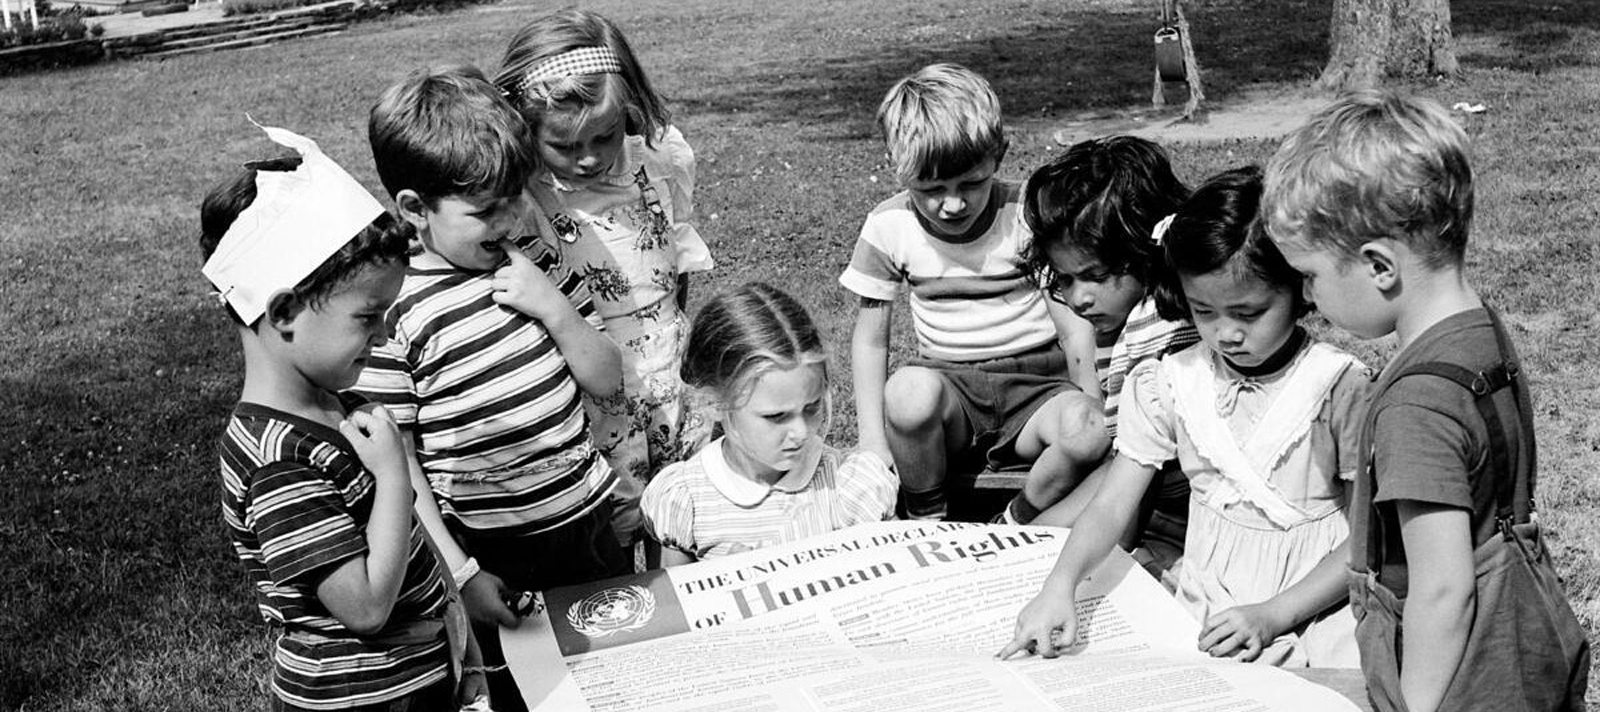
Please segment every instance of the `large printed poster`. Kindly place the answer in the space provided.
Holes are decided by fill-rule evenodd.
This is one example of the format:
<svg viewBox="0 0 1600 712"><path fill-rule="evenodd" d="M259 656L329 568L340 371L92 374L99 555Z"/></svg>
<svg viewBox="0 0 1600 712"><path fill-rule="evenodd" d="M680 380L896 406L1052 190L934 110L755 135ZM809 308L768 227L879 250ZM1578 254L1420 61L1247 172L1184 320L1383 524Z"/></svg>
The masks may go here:
<svg viewBox="0 0 1600 712"><path fill-rule="evenodd" d="M992 657L1009 639L1015 615L1039 588L1064 543L1065 529L955 523L886 522L720 559L545 592L543 611L501 634L508 660L531 709L605 712L627 710L701 711L724 710L888 712L894 710L1180 710L1194 712L1356 710L1345 697L1274 668L1212 660L1194 649L1199 627L1153 579L1121 552L1114 552L1079 588L1077 600L1082 643L1063 658L998 661Z"/></svg>

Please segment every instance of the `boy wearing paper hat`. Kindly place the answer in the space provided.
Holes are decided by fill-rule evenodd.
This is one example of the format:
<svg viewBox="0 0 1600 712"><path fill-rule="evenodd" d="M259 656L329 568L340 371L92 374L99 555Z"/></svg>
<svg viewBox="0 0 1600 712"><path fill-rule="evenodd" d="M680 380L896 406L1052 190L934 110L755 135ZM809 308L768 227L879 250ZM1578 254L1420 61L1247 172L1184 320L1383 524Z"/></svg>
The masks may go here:
<svg viewBox="0 0 1600 712"><path fill-rule="evenodd" d="M401 436L386 409L341 392L355 383L373 347L386 340L385 314L400 290L411 232L311 141L283 129L263 128L274 141L294 150L299 156L255 163L210 191L202 206L203 269L233 318L245 353L244 389L219 444L224 516L235 551L245 567L263 617L281 632L274 649L274 709L330 709L406 701L421 709L452 709L486 695L481 665L448 573L412 510L413 491ZM479 667L458 686L464 661Z"/></svg>
<svg viewBox="0 0 1600 712"><path fill-rule="evenodd" d="M376 350L356 389L388 407L414 447L414 464L425 475L436 504L455 543L440 542L477 629L484 659L493 666L502 662L497 625L517 624L508 604L527 592L632 573L632 562L612 531L610 495L618 479L593 443L580 396L613 400L621 389L621 358L616 346L603 332L583 279L563 265L556 253L524 228L549 224L523 192L537 161L531 129L479 70L463 66L416 71L385 91L370 112L369 135L377 171L402 217L416 227L422 251L412 257L399 300L390 315L390 340ZM522 702L509 673L495 671L488 676L497 709L518 710Z"/></svg>

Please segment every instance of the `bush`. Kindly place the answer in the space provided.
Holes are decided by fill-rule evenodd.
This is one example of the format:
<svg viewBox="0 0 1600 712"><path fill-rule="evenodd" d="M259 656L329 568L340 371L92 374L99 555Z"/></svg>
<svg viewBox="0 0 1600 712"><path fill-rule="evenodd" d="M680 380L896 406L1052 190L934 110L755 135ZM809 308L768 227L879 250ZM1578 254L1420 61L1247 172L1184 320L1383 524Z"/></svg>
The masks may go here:
<svg viewBox="0 0 1600 712"><path fill-rule="evenodd" d="M14 23L10 30L0 30L0 49L84 38L88 33L88 29L82 19L76 16L67 15L42 18L37 30L25 22Z"/></svg>
<svg viewBox="0 0 1600 712"><path fill-rule="evenodd" d="M223 11L225 16L248 15L316 4L324 0L223 0Z"/></svg>

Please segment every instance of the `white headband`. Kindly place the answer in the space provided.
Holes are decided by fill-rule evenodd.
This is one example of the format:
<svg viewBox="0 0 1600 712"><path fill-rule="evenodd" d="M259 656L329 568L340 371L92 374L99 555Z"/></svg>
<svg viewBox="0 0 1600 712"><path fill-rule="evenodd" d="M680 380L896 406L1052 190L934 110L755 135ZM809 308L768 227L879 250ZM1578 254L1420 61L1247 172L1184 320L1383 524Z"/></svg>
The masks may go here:
<svg viewBox="0 0 1600 712"><path fill-rule="evenodd" d="M1168 231L1176 216L1175 213L1167 216L1157 223L1152 232L1151 238L1154 244L1158 245L1162 245Z"/></svg>
<svg viewBox="0 0 1600 712"><path fill-rule="evenodd" d="M256 198L233 222L201 270L245 323L252 323L264 313L269 299L277 291L291 289L385 211L382 205L359 183L321 151L313 141L288 130L257 125L275 142L298 152L303 162L293 171L256 171Z"/></svg>

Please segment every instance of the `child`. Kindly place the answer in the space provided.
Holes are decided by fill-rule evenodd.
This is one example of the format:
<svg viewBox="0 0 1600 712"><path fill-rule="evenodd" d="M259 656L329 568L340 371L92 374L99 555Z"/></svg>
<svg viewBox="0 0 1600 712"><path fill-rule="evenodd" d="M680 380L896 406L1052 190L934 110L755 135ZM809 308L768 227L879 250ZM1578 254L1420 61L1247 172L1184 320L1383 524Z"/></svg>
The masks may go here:
<svg viewBox="0 0 1600 712"><path fill-rule="evenodd" d="M296 150L300 157L254 163L207 194L201 213L204 272L220 292L242 341L245 363L244 389L220 442L224 518L234 547L254 587L262 616L281 632L274 648L274 710L363 708L377 704L433 709L454 708L485 693L481 668L462 679L458 696L452 666L478 659L457 606L455 589L410 508L413 495L401 440L386 410L338 392L354 384L372 347L385 339L384 315L400 288L410 231L309 140L282 129L265 128L272 140Z"/></svg>
<svg viewBox="0 0 1600 712"><path fill-rule="evenodd" d="M523 187L535 164L531 132L523 120L476 68L454 67L415 72L384 92L370 113L369 134L378 173L401 216L416 227L422 251L411 259L398 302L388 316L391 338L374 352L358 388L388 406L412 443L418 469L430 487L450 534L460 543L441 546L465 592L488 663L501 663L496 623L513 624L503 589L534 590L590 581L631 572L631 563L611 530L608 497L617 479L592 442L578 391L602 398L614 396L621 383L618 350L598 330L584 285L536 240L525 252L514 244ZM498 710L519 709L522 702L508 672L489 676ZM435 503L419 502L426 517Z"/></svg>
<svg viewBox="0 0 1600 712"><path fill-rule="evenodd" d="M1046 298L1028 280L1018 255L1030 237L1021 220L1017 186L994 179L1007 149L998 100L987 82L964 67L935 63L893 85L877 112L903 191L878 205L867 217L850 262L838 281L861 298L852 340L853 375L861 446L894 462L901 481L900 507L907 518L942 519L947 513L944 483L951 468L1029 466L1024 489L1001 514L1008 520L1024 524L1067 493L1080 477L1068 465L1097 460L1107 447L1092 364L1093 343L1088 324ZM887 377L891 305L905 283L920 357Z"/></svg>
<svg viewBox="0 0 1600 712"><path fill-rule="evenodd" d="M1166 153L1157 145L1139 137L1115 136L1080 142L1032 174L1025 187L1023 215L1034 237L1023 254L1027 272L1043 285L1047 295L1093 325L1096 343L1095 368L1103 395L1103 420L1115 448L1119 399L1127 374L1140 363L1182 350L1199 340L1182 302L1162 286L1172 282L1160 245L1150 238L1158 221L1174 212L1190 192L1174 174ZM1122 545L1156 572L1170 567L1182 553L1190 491L1186 477L1174 464L1164 467L1141 506L1139 519L1123 538ZM1034 523L1070 527L1103 478L1105 459L1097 470L1094 463L1076 463L1075 470L1095 472L1067 497L1041 515Z"/></svg>
<svg viewBox="0 0 1600 712"><path fill-rule="evenodd" d="M1352 616L1343 608L1327 612L1346 597L1341 575L1346 533L1344 481L1355 471L1358 409L1367 379L1356 359L1330 346L1312 341L1295 322L1306 309L1299 278L1263 233L1256 218L1261 189L1259 168L1223 172L1198 189L1173 217L1165 237L1165 253L1202 343L1134 368L1122 393L1117 455L1087 510L1081 516L1043 590L1019 614L1015 635L1002 657L1030 647L1048 658L1073 642L1076 634L1075 587L1113 546L1161 464L1177 456L1193 490L1184 555L1171 573L1179 599L1203 624L1198 647L1212 655L1289 666L1354 667L1356 662Z"/></svg>
<svg viewBox="0 0 1600 712"><path fill-rule="evenodd" d="M1582 710L1590 662L1588 642L1560 588L1532 521L1535 454L1528 386L1498 315L1485 306L1464 276L1464 256L1473 210L1473 188L1465 133L1440 106L1430 101L1374 92L1349 95L1317 113L1283 143L1267 169L1268 228L1290 263L1305 275L1309 295L1332 322L1364 339L1395 333L1401 348L1379 379L1368 413L1361 452L1370 454L1362 464L1352 500L1350 591L1370 698L1377 710Z"/></svg>
<svg viewBox="0 0 1600 712"><path fill-rule="evenodd" d="M591 402L596 442L619 475L614 526L626 544L642 524L637 502L645 483L663 467L697 451L710 435L709 423L685 406L678 371L684 347L688 274L710 270L713 264L708 248L691 222L695 156L652 87L620 30L606 18L586 10L568 9L541 16L519 30L509 45L496 82L533 128L542 165L528 186L548 220L545 236L571 269L584 277L607 333L623 353L623 398Z"/></svg>
<svg viewBox="0 0 1600 712"><path fill-rule="evenodd" d="M892 517L898 480L881 458L870 451L843 453L823 443L830 399L824 346L808 314L792 297L764 283L747 284L712 299L695 317L682 370L683 381L719 402L724 435L685 462L669 466L644 490L643 507L649 531L663 547L663 564L671 565L763 547Z"/></svg>

